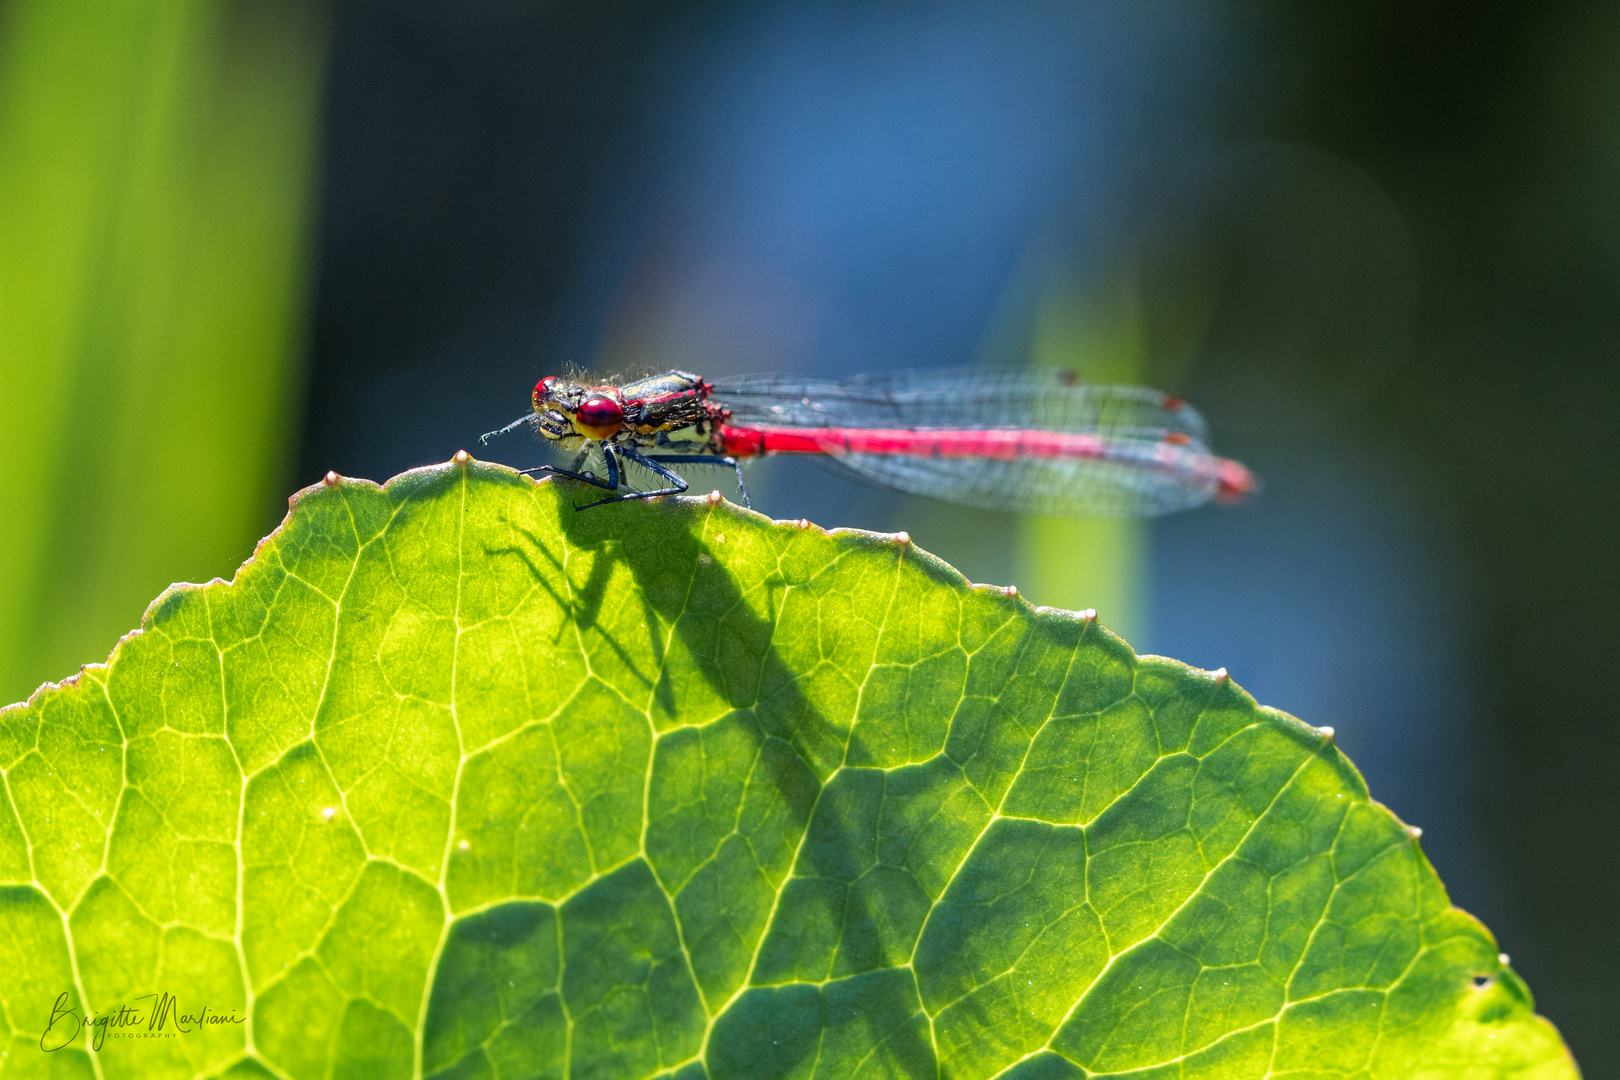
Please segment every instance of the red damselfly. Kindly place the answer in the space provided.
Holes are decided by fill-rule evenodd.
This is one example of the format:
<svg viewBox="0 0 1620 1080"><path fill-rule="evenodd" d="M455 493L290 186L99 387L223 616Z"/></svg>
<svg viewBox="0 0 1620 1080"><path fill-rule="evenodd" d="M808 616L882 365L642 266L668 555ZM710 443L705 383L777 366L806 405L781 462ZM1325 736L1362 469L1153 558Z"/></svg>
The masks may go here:
<svg viewBox="0 0 1620 1080"><path fill-rule="evenodd" d="M483 440L526 426L577 455L571 468L545 465L525 470L569 477L612 493L585 506L683 493L689 486L671 465L723 465L735 469L743 501L749 502L740 460L775 454L810 454L863 480L895 489L992 509L1078 517L1157 515L1215 501L1236 501L1256 490L1255 478L1242 464L1211 453L1203 420L1190 405L1176 397L1142 387L1089 385L1057 370L968 369L899 372L837 380L790 375L750 375L710 381L676 370L623 384L550 376L535 385L532 412ZM669 485L645 492L627 488L625 463L648 470ZM585 469L597 451L605 461L606 477Z"/></svg>

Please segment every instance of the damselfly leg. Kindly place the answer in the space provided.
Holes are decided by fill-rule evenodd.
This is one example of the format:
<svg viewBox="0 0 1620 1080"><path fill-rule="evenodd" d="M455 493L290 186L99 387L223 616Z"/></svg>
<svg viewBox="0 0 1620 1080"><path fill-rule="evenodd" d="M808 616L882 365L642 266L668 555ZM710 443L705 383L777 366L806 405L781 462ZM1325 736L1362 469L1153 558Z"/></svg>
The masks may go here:
<svg viewBox="0 0 1620 1080"><path fill-rule="evenodd" d="M645 460L675 464L698 464L726 466L734 469L740 494L745 507L751 508L751 503L744 477L743 471L737 458L730 456L698 454L657 454L653 455L641 455Z"/></svg>
<svg viewBox="0 0 1620 1080"><path fill-rule="evenodd" d="M603 444L602 449L608 472L606 481L580 469L587 457L583 454L576 458L573 470L551 465L543 465L521 470L524 474L545 473L574 479L616 493L610 497L575 507L580 510L615 502L683 494L690 489L688 482L678 474L667 468L665 464L705 464L729 466L736 472L740 492L745 506L752 508L740 464L736 458L729 456L696 454L644 455L630 448ZM671 486L644 492L618 493L622 480L622 470L618 460L619 454L666 480Z"/></svg>
<svg viewBox="0 0 1620 1080"><path fill-rule="evenodd" d="M545 473L563 476L614 492L618 490L621 480L619 463L612 447L604 445L603 449L609 477L605 480L597 477L592 473L577 471L587 458L583 454L576 458L573 470L547 464L519 470L523 474ZM592 507L600 503L591 503Z"/></svg>
<svg viewBox="0 0 1620 1080"><path fill-rule="evenodd" d="M615 447L604 443L602 449L609 463L610 479L614 481L613 490L617 490L618 470L615 454L622 454L629 460L653 472L668 481L672 486L651 491L620 494L576 507L576 511L615 502L682 494L688 490L689 485L682 477L654 460L626 447ZM597 484L604 487L609 485Z"/></svg>

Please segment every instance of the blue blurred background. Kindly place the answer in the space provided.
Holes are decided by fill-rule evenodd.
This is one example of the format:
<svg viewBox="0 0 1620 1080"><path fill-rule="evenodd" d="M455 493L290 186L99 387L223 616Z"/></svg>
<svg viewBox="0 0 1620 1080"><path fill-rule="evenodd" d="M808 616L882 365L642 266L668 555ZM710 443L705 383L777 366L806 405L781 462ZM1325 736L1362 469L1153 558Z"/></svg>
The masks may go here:
<svg viewBox="0 0 1620 1080"><path fill-rule="evenodd" d="M154 434L57 466L83 506L61 510L13 485L0 498L46 522L34 547L0 545L0 633L13 628L6 700L104 654L168 580L227 575L281 515L284 495L331 470L378 479L467 449L520 466L545 461L543 448L518 438L481 451L475 438L521 414L536 378L562 369L853 372L966 364L1065 365L1098 382L1143 382L1187 396L1210 418L1217 448L1262 474L1261 498L1148 523L1022 521L867 489L784 459L751 470L755 506L774 516L909 533L975 580L1017 584L1034 603L1094 608L1138 648L1229 671L1260 700L1333 728L1378 797L1415 825L1457 903L1486 919L1591 1076L1619 1074L1620 814L1614 809L1620 481L1615 468L1620 339L1620 9L1590 0L1380 2L825 0L396 0L319 5L195 0L206 124L280 151L269 164L204 143L184 160L228 163L259 179L232 220L283 223L220 259L261 259L277 299L251 333L203 339L192 351L219 374L219 404L164 426L181 447L170 475L146 467ZM95 413L106 330L74 346L0 347L15 402L55 362L59 412ZM66 603L88 557L70 545L113 484L114 460L160 480L100 554L98 607ZM251 498L223 524L178 497L188 455L241 475ZM5 9L9 72L24 71L32 17L45 0L15 0ZM210 236L183 202L152 228ZM192 544L139 531L165 506ZM167 301L178 321L210 300L179 287ZM230 434L258 406L263 434L244 449ZM30 274L26 245L0 238L15 278ZM247 364L240 347L270 332L284 345ZM223 110L234 85L278 108ZM34 100L8 75L0 114ZM0 171L0 210L29 191ZM144 10L138 0L72 0L81 6ZM92 310L110 286L89 274Z"/></svg>

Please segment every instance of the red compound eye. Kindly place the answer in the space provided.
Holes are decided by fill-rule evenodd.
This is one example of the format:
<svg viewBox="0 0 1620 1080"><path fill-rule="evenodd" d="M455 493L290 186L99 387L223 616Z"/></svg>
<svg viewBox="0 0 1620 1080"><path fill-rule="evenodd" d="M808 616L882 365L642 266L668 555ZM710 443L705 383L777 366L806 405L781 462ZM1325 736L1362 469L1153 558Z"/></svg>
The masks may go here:
<svg viewBox="0 0 1620 1080"><path fill-rule="evenodd" d="M547 376L539 381L536 385L533 392L533 399L537 406L548 397L557 380L556 376Z"/></svg>
<svg viewBox="0 0 1620 1080"><path fill-rule="evenodd" d="M597 438L616 432L622 425L624 417L620 403L612 398L601 395L593 395L585 400L578 408L575 414L576 426Z"/></svg>

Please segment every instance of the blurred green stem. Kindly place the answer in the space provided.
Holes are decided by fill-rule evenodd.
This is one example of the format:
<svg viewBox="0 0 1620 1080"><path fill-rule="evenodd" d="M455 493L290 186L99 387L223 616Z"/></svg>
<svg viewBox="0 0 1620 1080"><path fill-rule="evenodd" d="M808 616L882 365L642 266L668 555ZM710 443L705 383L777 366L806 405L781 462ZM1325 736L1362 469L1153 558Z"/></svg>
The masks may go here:
<svg viewBox="0 0 1620 1080"><path fill-rule="evenodd" d="M1072 520L1026 516L1020 524L1018 578L1032 603L1076 610L1094 608L1102 624L1139 647L1147 633L1146 574L1147 523L1139 519ZM1102 289L1087 289L1059 274L1045 288L1038 307L1031 349L1034 366L1068 368L1090 383L1104 384L1140 382L1144 349L1133 274L1122 274Z"/></svg>
<svg viewBox="0 0 1620 1080"><path fill-rule="evenodd" d="M173 580L229 576L273 518L285 479L292 397L298 393L315 140L326 25L325 8L305 0L11 0L0 11L0 449L8 467L0 471L0 703L103 657L154 596Z"/></svg>

